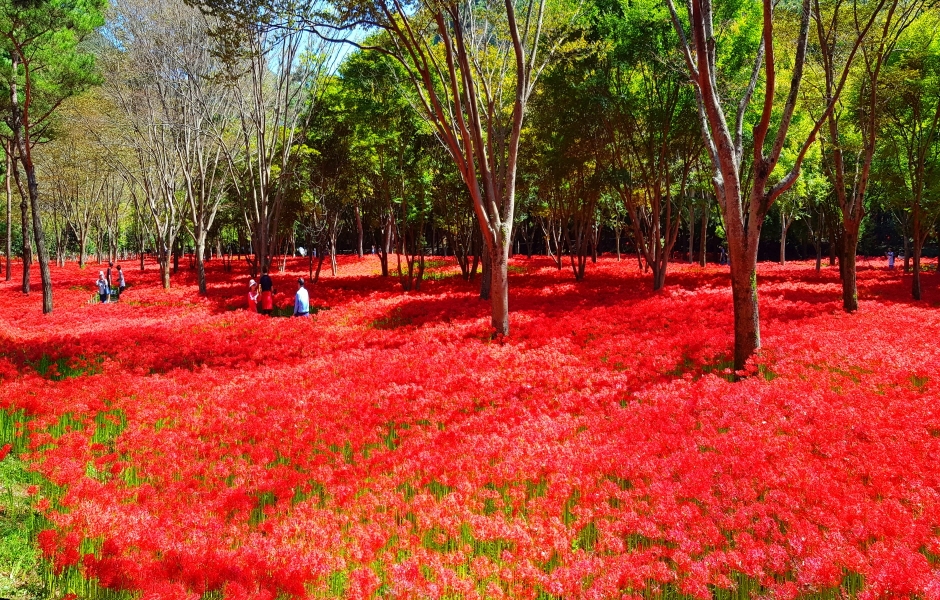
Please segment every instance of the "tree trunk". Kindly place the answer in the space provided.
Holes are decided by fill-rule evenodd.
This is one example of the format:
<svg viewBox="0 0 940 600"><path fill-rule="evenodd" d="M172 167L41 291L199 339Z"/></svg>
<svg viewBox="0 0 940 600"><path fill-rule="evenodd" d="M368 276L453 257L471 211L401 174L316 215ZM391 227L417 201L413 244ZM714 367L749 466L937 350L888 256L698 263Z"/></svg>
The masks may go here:
<svg viewBox="0 0 940 600"><path fill-rule="evenodd" d="M905 231L903 235L904 259L904 272L905 274L910 272L910 264L911 256L910 239L906 231Z"/></svg>
<svg viewBox="0 0 940 600"><path fill-rule="evenodd" d="M690 203L689 210L689 264L693 264L695 262L694 253L694 237L695 239L694 230L695 230L694 223L694 206Z"/></svg>
<svg viewBox="0 0 940 600"><path fill-rule="evenodd" d="M355 215L357 231L357 249L359 258L364 258L363 241L364 235L359 202L357 202L355 206Z"/></svg>
<svg viewBox="0 0 940 600"><path fill-rule="evenodd" d="M858 310L857 271L856 259L860 221L855 222L843 220L843 243L842 271L843 295L843 307L846 312L853 312Z"/></svg>
<svg viewBox="0 0 940 600"><path fill-rule="evenodd" d="M656 291L660 290L664 287L667 270L668 260L660 260L653 263L653 290Z"/></svg>
<svg viewBox="0 0 940 600"><path fill-rule="evenodd" d="M139 256L140 270L142 273L145 269L145 236L141 233L139 237Z"/></svg>
<svg viewBox="0 0 940 600"><path fill-rule="evenodd" d="M919 232L918 222L915 216L915 221L913 241L913 260L912 271L913 275L912 280L912 295L913 299L918 301L922 299L922 293L920 277L921 265L921 258L923 242L923 237Z"/></svg>
<svg viewBox="0 0 940 600"><path fill-rule="evenodd" d="M44 231L42 226L39 199L38 183L36 177L34 164L26 157L23 161L26 174L32 217L32 224L40 270L43 300L43 314L50 314L53 310L53 294L48 249L45 242ZM18 144L20 151L25 158L27 154L26 142L20 133ZM24 230L24 238L27 237L28 230Z"/></svg>
<svg viewBox="0 0 940 600"><path fill-rule="evenodd" d="M707 243L706 245L708 219L709 209L707 205L702 212L700 237L699 238L699 244L700 248L699 255L699 264L701 267L705 267L707 263L706 259Z"/></svg>
<svg viewBox="0 0 940 600"><path fill-rule="evenodd" d="M167 255L160 260L160 274L162 287L166 290L170 288L170 270L169 255Z"/></svg>
<svg viewBox="0 0 940 600"><path fill-rule="evenodd" d="M18 167L14 159L12 172L21 198L20 206L21 212L21 219L23 272L22 279L22 291L25 295L30 293L30 270L32 262L32 250L29 232L30 230L29 208L26 194L25 194L20 180Z"/></svg>
<svg viewBox="0 0 940 600"><path fill-rule="evenodd" d="M6 206L6 243L5 254L6 258L5 273L5 280L10 281L12 277L11 259L12 257L12 199L11 174L12 162L11 158L12 152L12 145L8 145L6 149L6 172L5 176L6 196L7 201Z"/></svg>
<svg viewBox="0 0 940 600"><path fill-rule="evenodd" d="M485 300L491 299L491 293L493 281L492 272L493 261L490 256L489 245L484 241L482 252L482 271L480 295L480 299ZM494 309L493 324L496 328L495 306L494 301ZM507 258L508 261L508 253Z"/></svg>
<svg viewBox="0 0 940 600"><path fill-rule="evenodd" d="M509 334L508 293L508 245L504 239L500 246L491 251L488 249L484 251L493 259L486 263L490 264L488 277L484 276L484 282L490 281L488 292L492 303L492 326L497 334L505 335Z"/></svg>
<svg viewBox="0 0 940 600"><path fill-rule="evenodd" d="M731 262L732 295L733 299L735 340L734 345L734 370L740 370L744 368L747 361L760 346L760 334L756 271L756 259L757 245L755 242L753 251L749 250L737 254Z"/></svg>
<svg viewBox="0 0 940 600"><path fill-rule="evenodd" d="M205 254L206 248L205 235L203 234L197 238L195 248L195 257L197 274L199 291L200 295L207 295L207 287L205 269Z"/></svg>
<svg viewBox="0 0 940 600"><path fill-rule="evenodd" d="M385 218L385 225L382 234L382 242L380 246L380 260L382 275L384 277L389 277L389 272L388 257L392 249L393 237L393 219L390 209Z"/></svg>
<svg viewBox="0 0 940 600"><path fill-rule="evenodd" d="M817 227L812 231L813 237L813 241L816 257L816 263L815 268L817 275L821 272L822 254L822 240L825 222L825 214L821 209L817 211Z"/></svg>
<svg viewBox="0 0 940 600"><path fill-rule="evenodd" d="M787 222L789 220L785 217L782 217L781 222L780 252L779 257L779 265L786 265L786 237L789 225Z"/></svg>

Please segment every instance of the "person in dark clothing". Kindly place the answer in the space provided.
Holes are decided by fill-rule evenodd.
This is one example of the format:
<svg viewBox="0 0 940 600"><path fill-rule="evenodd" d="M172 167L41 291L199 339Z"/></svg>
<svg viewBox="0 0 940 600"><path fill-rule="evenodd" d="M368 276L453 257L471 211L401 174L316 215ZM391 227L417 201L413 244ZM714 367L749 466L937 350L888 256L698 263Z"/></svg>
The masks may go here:
<svg viewBox="0 0 940 600"><path fill-rule="evenodd" d="M273 311L273 282L270 276L269 276L267 267L262 269L262 275L259 282L260 286L260 306L259 310L262 314L271 315Z"/></svg>

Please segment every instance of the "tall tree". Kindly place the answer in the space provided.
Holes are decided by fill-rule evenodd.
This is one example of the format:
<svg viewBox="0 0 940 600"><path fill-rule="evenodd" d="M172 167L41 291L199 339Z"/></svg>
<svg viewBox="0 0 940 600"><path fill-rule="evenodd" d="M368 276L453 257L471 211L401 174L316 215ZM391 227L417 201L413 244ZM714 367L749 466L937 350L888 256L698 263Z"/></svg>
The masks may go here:
<svg viewBox="0 0 940 600"><path fill-rule="evenodd" d="M604 60L606 78L604 111L599 111L608 133L615 169L611 179L625 207L636 246L652 271L654 291L664 287L669 258L677 238L683 212L691 199L690 187L702 150L701 136L696 117L695 97L681 73L682 57L676 49L676 36L661 5L636 3L616 19L610 18L605 23L616 32L617 45Z"/></svg>
<svg viewBox="0 0 940 600"><path fill-rule="evenodd" d="M860 225L866 214L866 194L878 137L881 129L880 122L883 103L878 93L879 83L886 62L896 48L899 39L909 26L930 7L936 4L936 0L887 0L882 8L876 12L869 37L861 46L862 60L856 76L855 88L829 113L821 141L825 150L825 170L830 179L841 214L842 253L840 267L842 277L844 310L850 312L858 309L858 295L856 279L856 257ZM857 39L871 19L871 5L841 0L825 3L814 0L813 13L819 51L816 55L824 78L823 87L825 100L830 101L836 95L839 75L844 68L842 58L845 39Z"/></svg>
<svg viewBox="0 0 940 600"><path fill-rule="evenodd" d="M760 346L760 332L756 264L761 227L772 205L796 181L803 160L816 135L838 101L859 46L872 24L884 0L875 1L876 8L859 28L858 35L843 48L846 56L829 98L815 123L798 146L792 168L779 179L771 178L788 138L803 79L812 11L812 0L803 0L798 7L761 0L760 39L753 51L754 59L750 77L736 102L730 106L725 102L734 88L719 70L719 55L742 40L728 40L735 28L716 32L714 25L716 10L711 0L690 0L684 15L680 16L673 0L666 0L696 95L704 142L712 165L714 188L723 217L731 267L731 281L734 317L734 367L739 371ZM749 164L745 164L744 124L762 74L764 82L762 104L756 117L749 142L752 153ZM743 4L739 6L721 6L717 17L727 20L755 20L747 12L751 5ZM789 38L795 40L792 55L787 55L788 45L777 48L775 32L776 27L791 27ZM788 87L778 90L777 75L785 57L791 66ZM735 120L727 118L731 110Z"/></svg>
<svg viewBox="0 0 940 600"><path fill-rule="evenodd" d="M414 91L416 104L449 152L469 192L487 250L491 277L492 324L497 334L508 334L508 261L515 206L515 190L519 145L526 108L544 64L557 48L563 31L579 5L560 0L548 3L544 0L483 0L405 1L391 0L338 2L326 12L319 3L279 0L244 2L237 0L193 0L215 14L233 15L243 22L272 21L279 15L290 15L279 23L283 28L299 22L310 31L328 38L327 28L343 31L378 29L388 33L389 45L356 45L390 55L400 62Z"/></svg>
<svg viewBox="0 0 940 600"><path fill-rule="evenodd" d="M885 143L882 149L889 167L883 174L895 183L893 194L902 193L907 197L900 201L910 216L913 267L912 298L920 301L922 294L920 275L923 245L940 215L940 34L936 31L940 23L940 18L932 15L911 29L905 37L905 47L901 56L884 77L880 94L885 98L883 132Z"/></svg>
<svg viewBox="0 0 940 600"><path fill-rule="evenodd" d="M10 62L9 76L5 81L8 91L7 122L16 158L23 166L32 218L32 231L40 267L43 295L43 313L53 311L52 286L48 252L44 237L39 200L39 187L33 155L34 145L42 138L54 112L65 99L78 93L97 81L92 54L81 46L81 42L103 23L104 0L36 0L29 2L6 0L0 4L0 45ZM28 234L24 228L24 240Z"/></svg>

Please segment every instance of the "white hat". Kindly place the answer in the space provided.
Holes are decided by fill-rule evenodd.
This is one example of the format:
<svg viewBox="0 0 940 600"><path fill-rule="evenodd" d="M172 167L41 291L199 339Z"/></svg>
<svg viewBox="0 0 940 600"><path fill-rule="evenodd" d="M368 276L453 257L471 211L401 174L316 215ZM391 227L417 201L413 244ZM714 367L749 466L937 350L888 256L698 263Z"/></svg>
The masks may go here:
<svg viewBox="0 0 940 600"><path fill-rule="evenodd" d="M254 287L252 286L256 285L256 281L254 279L250 279L249 283L249 287Z"/></svg>

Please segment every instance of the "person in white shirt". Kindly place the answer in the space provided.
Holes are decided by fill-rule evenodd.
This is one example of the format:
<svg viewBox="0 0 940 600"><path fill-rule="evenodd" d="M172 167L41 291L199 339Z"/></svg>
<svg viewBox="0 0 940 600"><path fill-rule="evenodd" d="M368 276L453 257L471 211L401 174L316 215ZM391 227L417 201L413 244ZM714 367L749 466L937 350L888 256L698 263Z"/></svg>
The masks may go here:
<svg viewBox="0 0 940 600"><path fill-rule="evenodd" d="M120 300L121 293L126 289L126 283L123 271L120 264L116 266L117 274L117 299Z"/></svg>
<svg viewBox="0 0 940 600"><path fill-rule="evenodd" d="M110 287L106 279L103 271L99 271L99 275L96 284L98 289L99 297L101 303L108 303L110 294Z"/></svg>
<svg viewBox="0 0 940 600"><path fill-rule="evenodd" d="M295 295L294 309L293 316L298 317L309 317L309 296L308 292L305 288L305 283L303 278L298 278L298 289Z"/></svg>

